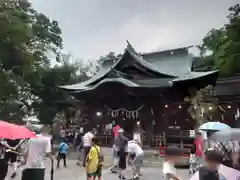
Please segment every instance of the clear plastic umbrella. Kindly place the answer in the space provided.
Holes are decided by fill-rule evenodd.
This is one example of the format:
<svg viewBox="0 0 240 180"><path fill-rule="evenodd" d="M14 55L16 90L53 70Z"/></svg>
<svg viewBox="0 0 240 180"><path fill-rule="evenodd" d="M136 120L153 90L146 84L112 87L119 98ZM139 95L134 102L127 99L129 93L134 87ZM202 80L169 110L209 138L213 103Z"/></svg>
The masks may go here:
<svg viewBox="0 0 240 180"><path fill-rule="evenodd" d="M225 142L232 141L240 141L240 128L231 128L233 129L229 129L221 130L219 131L214 133L210 138L211 139L215 141L227 141Z"/></svg>

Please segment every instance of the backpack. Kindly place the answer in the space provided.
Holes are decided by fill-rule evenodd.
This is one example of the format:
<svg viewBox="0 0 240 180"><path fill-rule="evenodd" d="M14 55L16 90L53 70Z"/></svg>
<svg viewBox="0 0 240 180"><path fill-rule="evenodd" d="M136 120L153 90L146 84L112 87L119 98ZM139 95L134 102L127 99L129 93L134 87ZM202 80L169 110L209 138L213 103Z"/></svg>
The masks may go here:
<svg viewBox="0 0 240 180"><path fill-rule="evenodd" d="M92 146L96 149L98 155L99 163L100 165L104 160L104 156L100 153L102 152L99 152L98 148L96 146Z"/></svg>

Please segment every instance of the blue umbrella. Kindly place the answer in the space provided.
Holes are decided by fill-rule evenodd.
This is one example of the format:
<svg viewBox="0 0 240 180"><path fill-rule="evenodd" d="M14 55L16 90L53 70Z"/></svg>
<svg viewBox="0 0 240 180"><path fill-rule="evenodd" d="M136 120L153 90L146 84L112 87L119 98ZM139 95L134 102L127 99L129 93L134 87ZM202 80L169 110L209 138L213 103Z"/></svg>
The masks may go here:
<svg viewBox="0 0 240 180"><path fill-rule="evenodd" d="M202 130L209 130L218 131L227 129L231 129L231 127L223 123L217 122L208 122L203 124L197 129Z"/></svg>

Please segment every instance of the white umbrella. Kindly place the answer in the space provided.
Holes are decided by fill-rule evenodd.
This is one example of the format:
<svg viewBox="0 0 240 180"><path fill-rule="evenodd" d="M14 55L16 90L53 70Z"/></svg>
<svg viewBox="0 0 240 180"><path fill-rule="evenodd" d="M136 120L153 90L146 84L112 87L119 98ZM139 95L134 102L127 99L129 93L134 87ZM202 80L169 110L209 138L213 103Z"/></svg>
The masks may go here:
<svg viewBox="0 0 240 180"><path fill-rule="evenodd" d="M203 124L197 129L202 130L207 130L218 131L227 129L231 129L231 127L223 123L217 122L208 122Z"/></svg>

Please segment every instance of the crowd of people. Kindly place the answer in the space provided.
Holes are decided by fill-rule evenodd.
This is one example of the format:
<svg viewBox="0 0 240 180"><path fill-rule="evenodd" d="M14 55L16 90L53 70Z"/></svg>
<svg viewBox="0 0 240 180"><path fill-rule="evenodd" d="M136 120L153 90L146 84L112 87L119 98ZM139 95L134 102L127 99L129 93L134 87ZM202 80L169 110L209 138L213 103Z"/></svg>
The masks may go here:
<svg viewBox="0 0 240 180"><path fill-rule="evenodd" d="M220 167L224 167L226 169L233 169L239 172L240 163L239 150L239 142L233 142L231 141L223 143L224 142L213 142L209 141L208 147L207 149L204 141L203 136L200 132L197 132L195 140L191 149L190 156L190 165L189 174L192 175L192 179L207 180L227 180L226 175L219 170ZM117 174L119 179L126 179L125 174L127 164L132 164L132 176L128 179L139 179L141 175L141 167L143 166L144 154L142 147L141 135L137 133L134 134L132 140L124 136L123 130L118 124L113 130L114 135L113 152L113 164L111 168L111 172ZM183 156L182 148L174 147L166 147L166 157L162 167L163 177L164 180L184 180L180 176L175 166ZM84 145L86 152L84 157L87 158L86 162L88 162L88 155L89 146L85 147L86 144L89 145L89 141L84 141L83 145ZM92 133L90 136L86 133L83 138L89 137L88 140L96 135ZM90 179L96 177L88 174ZM239 177L240 179L240 172Z"/></svg>
<svg viewBox="0 0 240 180"><path fill-rule="evenodd" d="M205 148L203 137L201 133L197 133L195 140L191 149L189 174L200 180L226 180L225 174L219 171L219 167L223 166L237 170L240 170L239 146L239 142L209 142L209 148ZM32 138L28 140L19 140L1 139L0 144L0 180L4 180L8 171L10 165L13 170L11 176L13 179L16 175L18 166L22 166L26 168L38 168L44 167L43 160L46 155L53 161L51 138L48 128L43 127L40 135L37 135L37 138ZM94 128L84 133L82 130L70 137L63 132L61 132L61 138L57 155L57 168L60 168L61 161L63 161L63 166L67 168L67 156L70 146L69 147L70 141L74 147L79 149L79 155L77 165L84 166L88 180L102 180L102 170L104 159L104 155L101 148L101 142L96 129ZM118 179L126 179L126 171L128 165L132 166L132 176L127 178L127 179L134 180L138 179L142 176L141 171L141 167L143 166L144 154L142 146L141 134L137 132L133 134L131 138L125 136L124 131L119 125L115 125L112 129L114 139L112 148L113 162L110 172L117 175ZM183 155L182 149L175 147L167 147L165 160L162 167L163 177L164 180L183 180L180 176L175 166ZM25 149L25 151L19 150L21 149Z"/></svg>
<svg viewBox="0 0 240 180"><path fill-rule="evenodd" d="M141 165L142 167L143 161L144 153L141 146L141 141L137 138L130 139L125 136L122 128L117 124L113 129L114 142L113 143L113 164L110 170L113 173L117 174L119 179L126 179L125 174L126 169L128 164L132 164L133 176L129 179L137 179L141 176L140 171ZM86 173L89 180L93 180L97 178L100 180L101 178L101 174L102 164L104 160L104 156L101 152L100 143L101 145L100 139L97 135L97 131L94 127L92 130L87 132L83 135L79 133L76 137L75 143L75 147L78 147L79 151L79 156L77 164L86 167ZM61 150L61 145L59 149ZM61 154L61 151L58 152Z"/></svg>

